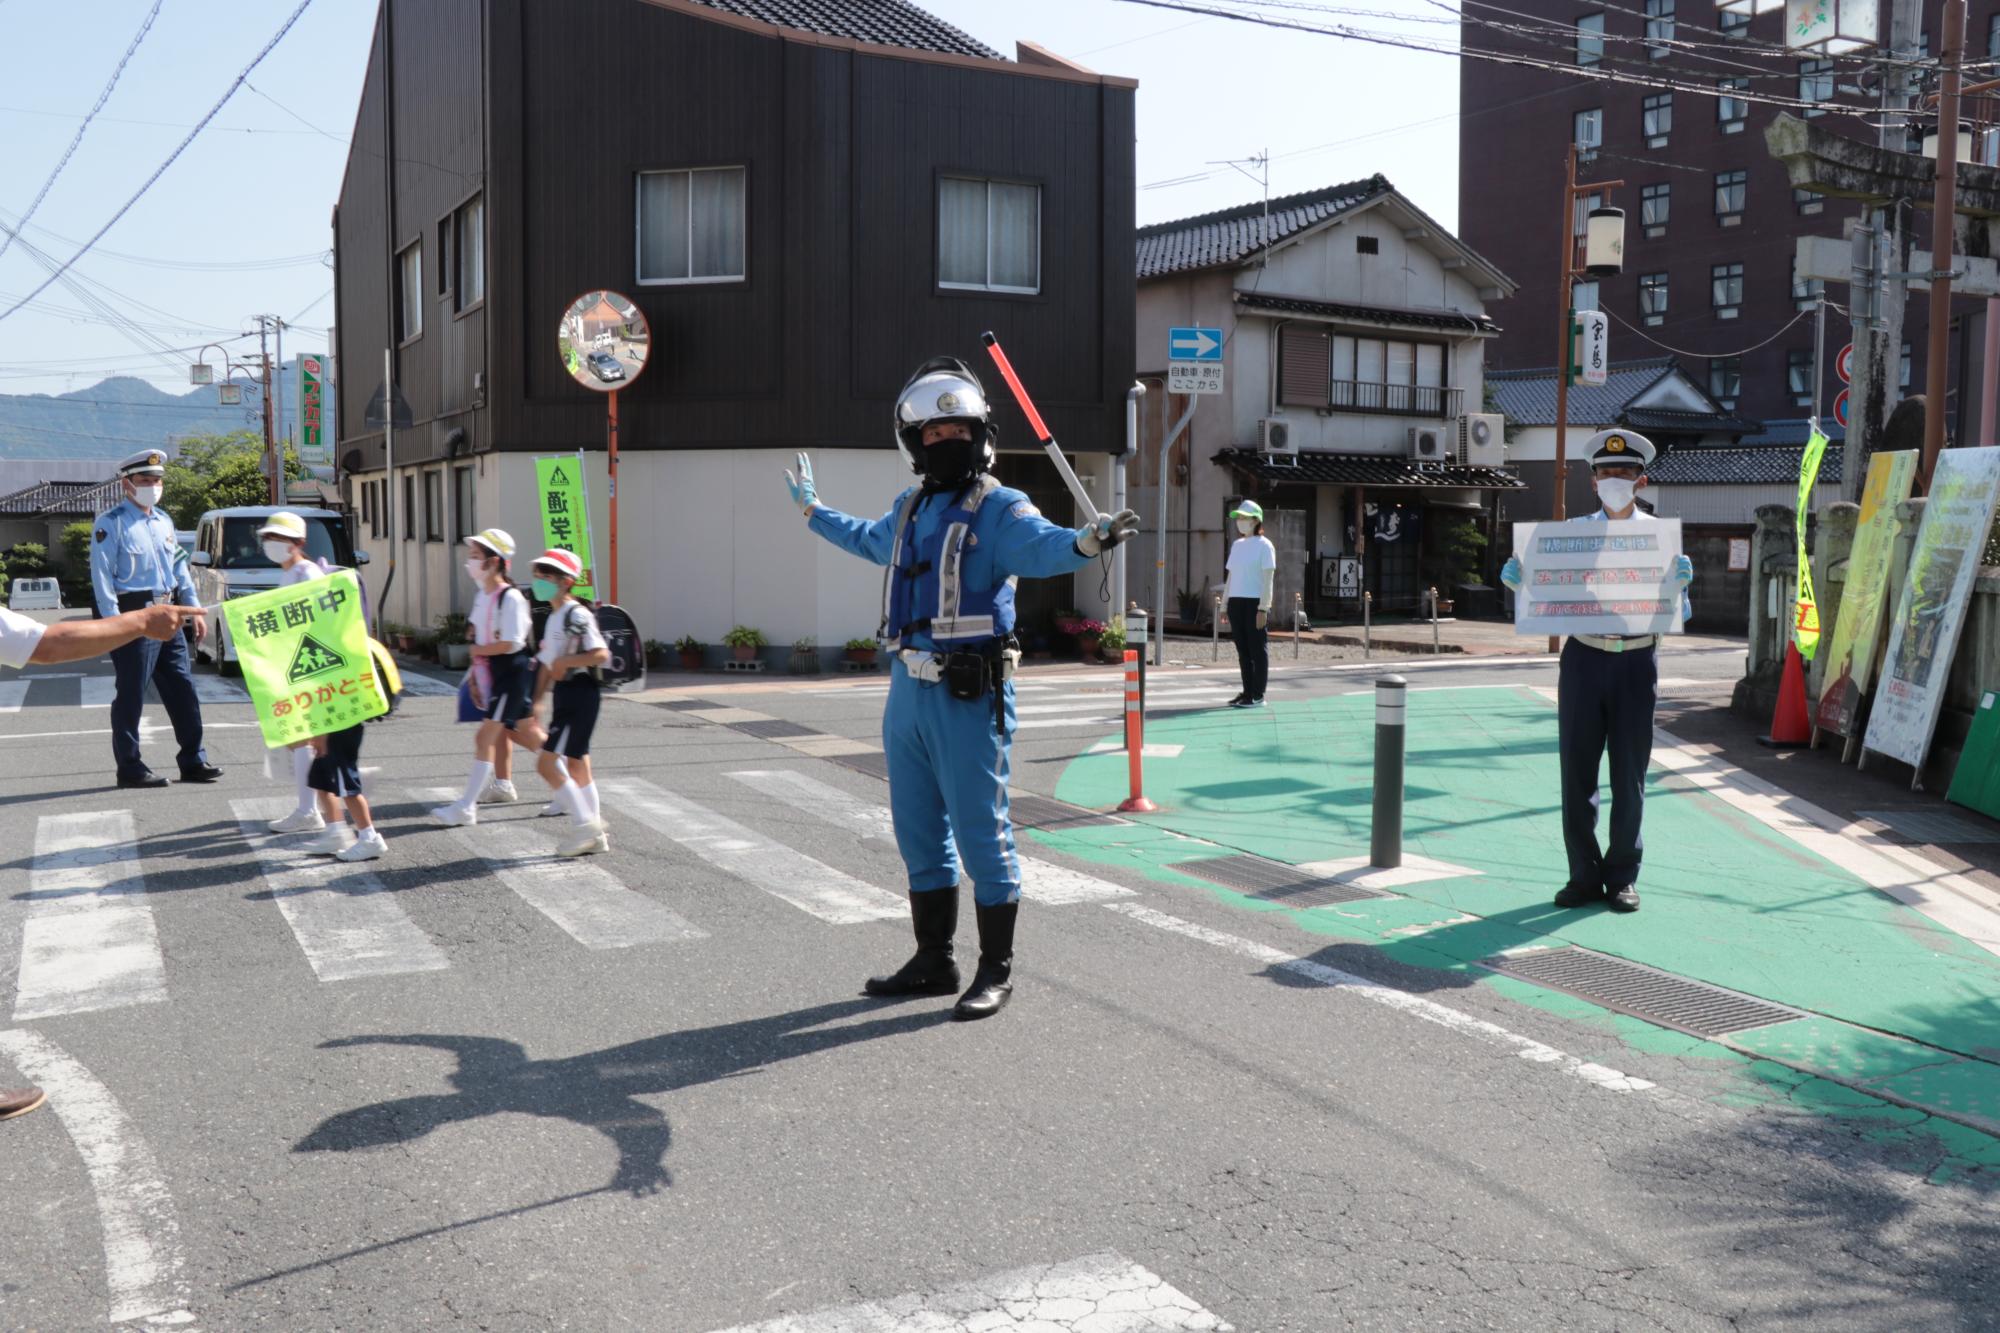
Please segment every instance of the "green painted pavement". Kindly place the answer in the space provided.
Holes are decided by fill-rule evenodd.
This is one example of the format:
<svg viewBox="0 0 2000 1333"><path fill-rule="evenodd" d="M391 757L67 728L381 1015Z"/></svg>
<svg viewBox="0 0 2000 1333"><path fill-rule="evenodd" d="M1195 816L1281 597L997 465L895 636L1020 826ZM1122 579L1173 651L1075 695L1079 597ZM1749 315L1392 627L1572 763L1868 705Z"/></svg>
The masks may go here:
<svg viewBox="0 0 2000 1333"><path fill-rule="evenodd" d="M2000 961L1723 802L1656 769L1649 775L1642 913L1560 912L1548 900L1566 877L1557 806L1557 733L1553 705L1514 686L1413 690L1409 697L1405 851L1478 870L1481 874L1403 886L1400 897L1291 913L1310 930L1375 940L1404 962L1453 970L1526 944L1577 944L1973 1057L1953 1078L1978 1079L2000 1055ZM1164 808L1137 827L1103 827L1037 835L1054 847L1188 883L1239 905L1286 911L1166 870L1172 863L1220 853L1172 833L1295 863L1363 856L1368 852L1373 740L1372 693L1357 693L1240 712L1221 710L1153 723L1146 739L1185 746L1181 757L1147 764L1147 794ZM1107 808L1125 795L1124 756L1081 757L1064 772L1056 795L1076 804ZM1891 1091L1900 1072L1937 1059L1863 1056L1867 1045L1855 1037L1824 1066L1838 1078L1844 1061L1859 1061ZM2000 1109L2000 1080L1984 1093L1953 1087L1955 1097Z"/></svg>

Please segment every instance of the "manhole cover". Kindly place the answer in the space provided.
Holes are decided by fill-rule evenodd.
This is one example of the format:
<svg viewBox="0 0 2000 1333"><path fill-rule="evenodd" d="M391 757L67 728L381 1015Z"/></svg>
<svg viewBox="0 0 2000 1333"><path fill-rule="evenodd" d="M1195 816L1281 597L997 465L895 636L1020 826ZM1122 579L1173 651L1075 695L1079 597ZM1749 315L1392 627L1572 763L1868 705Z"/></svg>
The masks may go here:
<svg viewBox="0 0 2000 1333"><path fill-rule="evenodd" d="M1800 1011L1585 949L1567 947L1529 951L1487 960L1483 965L1494 971L1579 996L1613 1010L1694 1035L1712 1037L1786 1021L1802 1016Z"/></svg>
<svg viewBox="0 0 2000 1333"><path fill-rule="evenodd" d="M2000 824L1943 810L1924 808L1898 809L1856 812L1859 818L1879 821L1896 833L1916 843L1931 845L2000 843Z"/></svg>
<svg viewBox="0 0 2000 1333"><path fill-rule="evenodd" d="M784 719L762 719L742 721L728 724L731 729L757 737L771 739L821 735L816 729Z"/></svg>
<svg viewBox="0 0 2000 1333"><path fill-rule="evenodd" d="M1168 868L1265 900L1295 907L1308 907L1395 896L1334 877L1315 876L1304 873L1296 866L1249 854L1182 862Z"/></svg>
<svg viewBox="0 0 2000 1333"><path fill-rule="evenodd" d="M721 706L712 701L697 699L683 699L679 700L658 701L655 706L668 710L677 711L691 711L712 709Z"/></svg>

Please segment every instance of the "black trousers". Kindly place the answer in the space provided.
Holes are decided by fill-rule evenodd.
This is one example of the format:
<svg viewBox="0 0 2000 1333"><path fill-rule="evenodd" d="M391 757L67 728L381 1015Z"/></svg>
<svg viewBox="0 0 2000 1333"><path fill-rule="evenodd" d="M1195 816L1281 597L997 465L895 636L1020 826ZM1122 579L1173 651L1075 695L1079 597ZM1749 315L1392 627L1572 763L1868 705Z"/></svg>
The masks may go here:
<svg viewBox="0 0 2000 1333"><path fill-rule="evenodd" d="M116 690L110 713L113 751L119 777L134 776L147 771L141 754L139 726L148 682L152 683L172 723L178 745L177 761L183 773L206 764L201 713L192 678L190 655L185 636L178 633L164 643L143 637L112 651L109 656L115 670ZM155 597L144 593L119 594L118 609L122 612L150 606Z"/></svg>
<svg viewBox="0 0 2000 1333"><path fill-rule="evenodd" d="M1643 852L1641 832L1645 776L1650 759L1658 674L1655 647L1616 654L1593 648L1572 638L1565 642L1560 659L1558 709L1562 822L1570 883L1616 890L1636 883ZM1608 845L1601 850L1596 836L1602 761L1608 751L1610 763L1611 808Z"/></svg>
<svg viewBox="0 0 2000 1333"><path fill-rule="evenodd" d="M1253 597L1232 597L1226 602L1231 637L1237 651L1244 696L1253 699L1264 698L1269 673L1268 630L1257 626L1258 599Z"/></svg>

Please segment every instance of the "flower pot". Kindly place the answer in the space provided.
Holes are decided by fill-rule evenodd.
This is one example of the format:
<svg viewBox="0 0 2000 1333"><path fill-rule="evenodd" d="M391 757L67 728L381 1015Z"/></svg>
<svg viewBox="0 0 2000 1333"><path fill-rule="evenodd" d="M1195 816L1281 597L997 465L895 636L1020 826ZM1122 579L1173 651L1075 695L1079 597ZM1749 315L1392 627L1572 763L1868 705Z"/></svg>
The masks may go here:
<svg viewBox="0 0 2000 1333"><path fill-rule="evenodd" d="M414 635L400 632L394 636L398 650L408 655L414 651Z"/></svg>
<svg viewBox="0 0 2000 1333"><path fill-rule="evenodd" d="M1080 657L1086 661L1094 661L1100 657L1100 635L1086 633L1077 635L1077 643Z"/></svg>
<svg viewBox="0 0 2000 1333"><path fill-rule="evenodd" d="M758 651L755 645L744 644L732 646L733 659L739 662L748 662L756 660Z"/></svg>
<svg viewBox="0 0 2000 1333"><path fill-rule="evenodd" d="M704 653L697 651L683 651L678 654L681 667L685 670L694 671L702 670L704 663Z"/></svg>
<svg viewBox="0 0 2000 1333"><path fill-rule="evenodd" d="M794 649L790 658L789 671L793 674L817 674L820 668L820 659L817 650L802 650Z"/></svg>
<svg viewBox="0 0 2000 1333"><path fill-rule="evenodd" d="M862 649L847 648L845 655L848 661L864 666L872 667L876 659L877 650L873 647Z"/></svg>
<svg viewBox="0 0 2000 1333"><path fill-rule="evenodd" d="M465 669L470 663L470 645L463 643L449 643L441 645L440 649L445 665L452 669Z"/></svg>

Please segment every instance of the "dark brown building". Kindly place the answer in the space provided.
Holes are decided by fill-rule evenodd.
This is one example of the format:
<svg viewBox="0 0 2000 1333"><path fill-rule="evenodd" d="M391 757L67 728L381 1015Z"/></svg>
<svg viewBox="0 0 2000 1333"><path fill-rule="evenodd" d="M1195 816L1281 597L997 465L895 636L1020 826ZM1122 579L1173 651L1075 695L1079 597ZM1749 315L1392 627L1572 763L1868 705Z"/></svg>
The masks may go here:
<svg viewBox="0 0 2000 1333"><path fill-rule="evenodd" d="M1460 236L1522 282L1488 366L1520 370L1556 363L1565 149L1573 139L1597 149L1579 170L1579 181L1624 180L1605 201L1627 210L1624 272L1578 294L1610 314L1613 357L1622 360L1674 352L1684 370L1726 407L1755 419L1798 418L1810 410L1813 331L1809 310L1818 284L1795 281L1792 260L1798 235L1839 236L1855 204L1796 192L1764 145L1763 130L1779 109L1731 93L1770 94L1847 104L1858 114L1825 113L1822 124L1872 140L1876 134L1855 84L1863 66L1854 57L1829 64L1783 51L1783 12L1746 19L1720 14L1710 0L1639 0L1619 5L1524 0L1512 9L1535 19L1504 19L1529 32L1501 30L1482 20L1506 17L1470 6L1460 29L1465 48L1519 54L1560 65L1554 70L1471 58L1461 60ZM1904 319L1906 392L1923 390L1926 296L1912 291ZM1972 61L2000 56L2000 8L1976 3L1966 33ZM1849 336L1847 320L1836 312L1828 315L1824 409L1830 416L1839 386L1830 363ZM1671 92L1620 81L1651 75L1702 89ZM1935 48L1940 0L1926 0L1926 50ZM1844 304L1846 289L1837 283L1827 296Z"/></svg>
<svg viewBox="0 0 2000 1333"><path fill-rule="evenodd" d="M621 595L649 636L714 638L735 623L830 644L874 630L878 577L804 532L779 475L797 449L819 450L820 489L832 505L879 514L906 478L889 434L892 398L922 358L948 352L985 366L978 334L998 331L1052 428L1073 452L1120 450L1133 363L1133 82L1099 76L1025 44L1012 61L903 0L383 0L335 224L343 470L380 595L393 507L401 572L384 602L390 616L419 624L470 600L451 542L494 524L543 549L532 456L584 452L598 563L606 561L606 398L573 382L558 353L558 325L574 297L599 288L623 293L651 327L646 366L619 390ZM395 476L386 472L384 433L363 423L388 348L413 422L395 433ZM1004 388L989 374L1007 444L1032 443ZM1049 483L1025 457L1008 465L1019 482L1046 493Z"/></svg>

